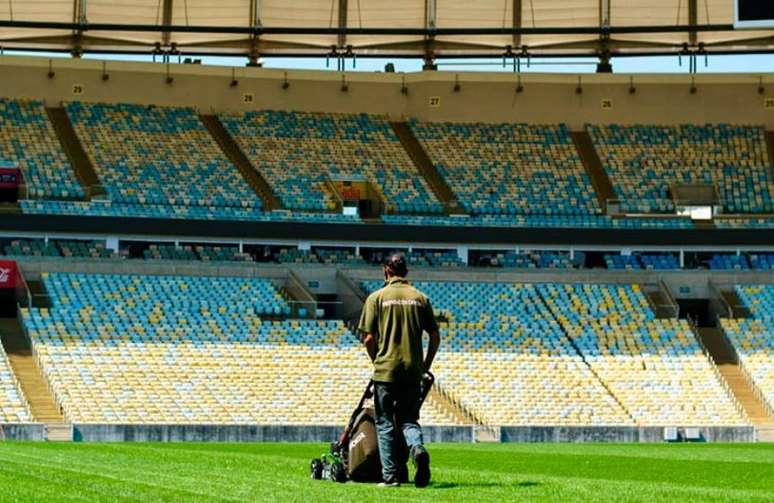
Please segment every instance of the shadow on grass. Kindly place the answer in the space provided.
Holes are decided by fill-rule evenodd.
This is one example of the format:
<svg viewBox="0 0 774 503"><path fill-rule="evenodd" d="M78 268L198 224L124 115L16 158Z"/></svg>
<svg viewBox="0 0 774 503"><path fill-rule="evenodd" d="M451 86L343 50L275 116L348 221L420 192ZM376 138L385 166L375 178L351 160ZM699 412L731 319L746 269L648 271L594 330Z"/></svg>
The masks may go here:
<svg viewBox="0 0 774 503"><path fill-rule="evenodd" d="M539 486L540 482L530 481L525 481L514 484L498 482L465 482L461 483L443 482L431 482L429 489L442 489L465 488L525 488Z"/></svg>

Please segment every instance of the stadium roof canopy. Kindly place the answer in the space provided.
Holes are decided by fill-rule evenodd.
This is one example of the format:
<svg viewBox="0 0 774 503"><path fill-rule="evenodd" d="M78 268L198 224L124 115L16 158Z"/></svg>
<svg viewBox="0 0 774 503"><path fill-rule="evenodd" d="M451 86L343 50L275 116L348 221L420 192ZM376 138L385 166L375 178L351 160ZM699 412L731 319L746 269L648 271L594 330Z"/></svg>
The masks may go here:
<svg viewBox="0 0 774 503"><path fill-rule="evenodd" d="M215 0L3 0L0 4L0 47L12 49L99 52L213 54L257 56L362 56L418 57L430 60L440 57L549 56L581 56L728 53L774 51L774 29L756 31L733 29L734 0Z"/></svg>

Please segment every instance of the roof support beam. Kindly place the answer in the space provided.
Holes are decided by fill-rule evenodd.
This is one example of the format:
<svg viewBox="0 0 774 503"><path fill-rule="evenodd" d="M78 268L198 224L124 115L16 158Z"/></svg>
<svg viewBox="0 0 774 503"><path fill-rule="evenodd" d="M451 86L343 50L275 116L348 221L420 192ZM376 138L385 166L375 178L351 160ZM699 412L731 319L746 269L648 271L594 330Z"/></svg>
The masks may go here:
<svg viewBox="0 0 774 503"><path fill-rule="evenodd" d="M262 66L259 62L260 56L259 46L260 40L260 36L257 32L253 32L250 36L250 46L248 52L248 66ZM252 28L258 28L262 27L262 21L261 17L262 11L262 0L250 0L249 9L249 26Z"/></svg>
<svg viewBox="0 0 774 503"><path fill-rule="evenodd" d="M611 25L611 0L599 0L600 16L600 28L609 28Z"/></svg>
<svg viewBox="0 0 774 503"><path fill-rule="evenodd" d="M698 25L698 0L688 0L688 23L692 28ZM690 45L696 45L698 38L697 32L694 30L689 31L689 41Z"/></svg>
<svg viewBox="0 0 774 503"><path fill-rule="evenodd" d="M74 0L73 5L73 21L79 25L85 25L87 22L87 0ZM82 42L83 30L77 28L73 33L71 48L71 55L76 58L80 58L83 51Z"/></svg>
<svg viewBox="0 0 774 503"><path fill-rule="evenodd" d="M612 73L612 66L610 63L610 53L609 44L610 38L609 31L611 24L611 0L599 0L599 19L600 29L598 54L599 60L597 67L597 73Z"/></svg>
<svg viewBox="0 0 774 503"><path fill-rule="evenodd" d="M425 0L426 29L430 30L434 30L436 28L437 12L436 4L436 0Z"/></svg>
<svg viewBox="0 0 774 503"><path fill-rule="evenodd" d="M347 26L348 4L348 0L338 0L338 23L339 33L337 39L337 43L339 48L344 48L346 45L346 30Z"/></svg>
<svg viewBox="0 0 774 503"><path fill-rule="evenodd" d="M523 7L523 0L513 0L512 9L513 10L512 15L513 27L516 31L521 28L523 23L523 15L522 11ZM521 39L522 37L520 33L516 32L513 35L513 47L517 48L521 46Z"/></svg>
<svg viewBox="0 0 774 503"><path fill-rule="evenodd" d="M172 24L173 0L163 0L162 17L162 25L166 27L171 26ZM167 30L162 31L162 46L169 46L171 41L171 32Z"/></svg>
<svg viewBox="0 0 774 503"><path fill-rule="evenodd" d="M435 57L433 47L434 43L437 17L437 11L436 0L425 0L425 27L426 31L424 45L423 70L437 70L437 66L435 63Z"/></svg>

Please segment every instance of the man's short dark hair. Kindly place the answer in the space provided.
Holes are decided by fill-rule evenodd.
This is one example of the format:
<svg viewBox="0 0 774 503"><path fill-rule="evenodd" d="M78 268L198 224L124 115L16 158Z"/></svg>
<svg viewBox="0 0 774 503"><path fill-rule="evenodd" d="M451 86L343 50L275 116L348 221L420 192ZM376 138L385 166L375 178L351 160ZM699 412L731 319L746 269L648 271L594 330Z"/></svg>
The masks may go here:
<svg viewBox="0 0 774 503"><path fill-rule="evenodd" d="M385 260L383 264L387 271L389 275L394 276L405 277L408 272L405 257L401 254L396 253L388 256Z"/></svg>

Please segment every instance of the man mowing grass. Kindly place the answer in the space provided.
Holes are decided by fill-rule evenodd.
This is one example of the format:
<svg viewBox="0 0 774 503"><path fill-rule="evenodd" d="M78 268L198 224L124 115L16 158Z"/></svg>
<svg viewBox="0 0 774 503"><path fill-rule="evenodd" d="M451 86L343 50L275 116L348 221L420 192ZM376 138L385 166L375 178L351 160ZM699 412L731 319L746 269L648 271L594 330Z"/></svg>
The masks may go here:
<svg viewBox="0 0 774 503"><path fill-rule="evenodd" d="M416 470L414 482L416 487L426 487L430 480L430 457L423 443L422 432L419 424L420 390L422 375L430 369L440 343L438 328L429 299L421 292L409 284L405 278L408 272L405 259L402 255L391 255L384 263L385 287L371 294L366 300L358 329L364 334L363 342L374 365L374 398L379 451L381 460L383 481L379 486L388 487L400 486L399 473L406 468L398 458L398 441L395 428L400 428ZM423 361L422 335L424 330L430 335L427 353Z"/></svg>

